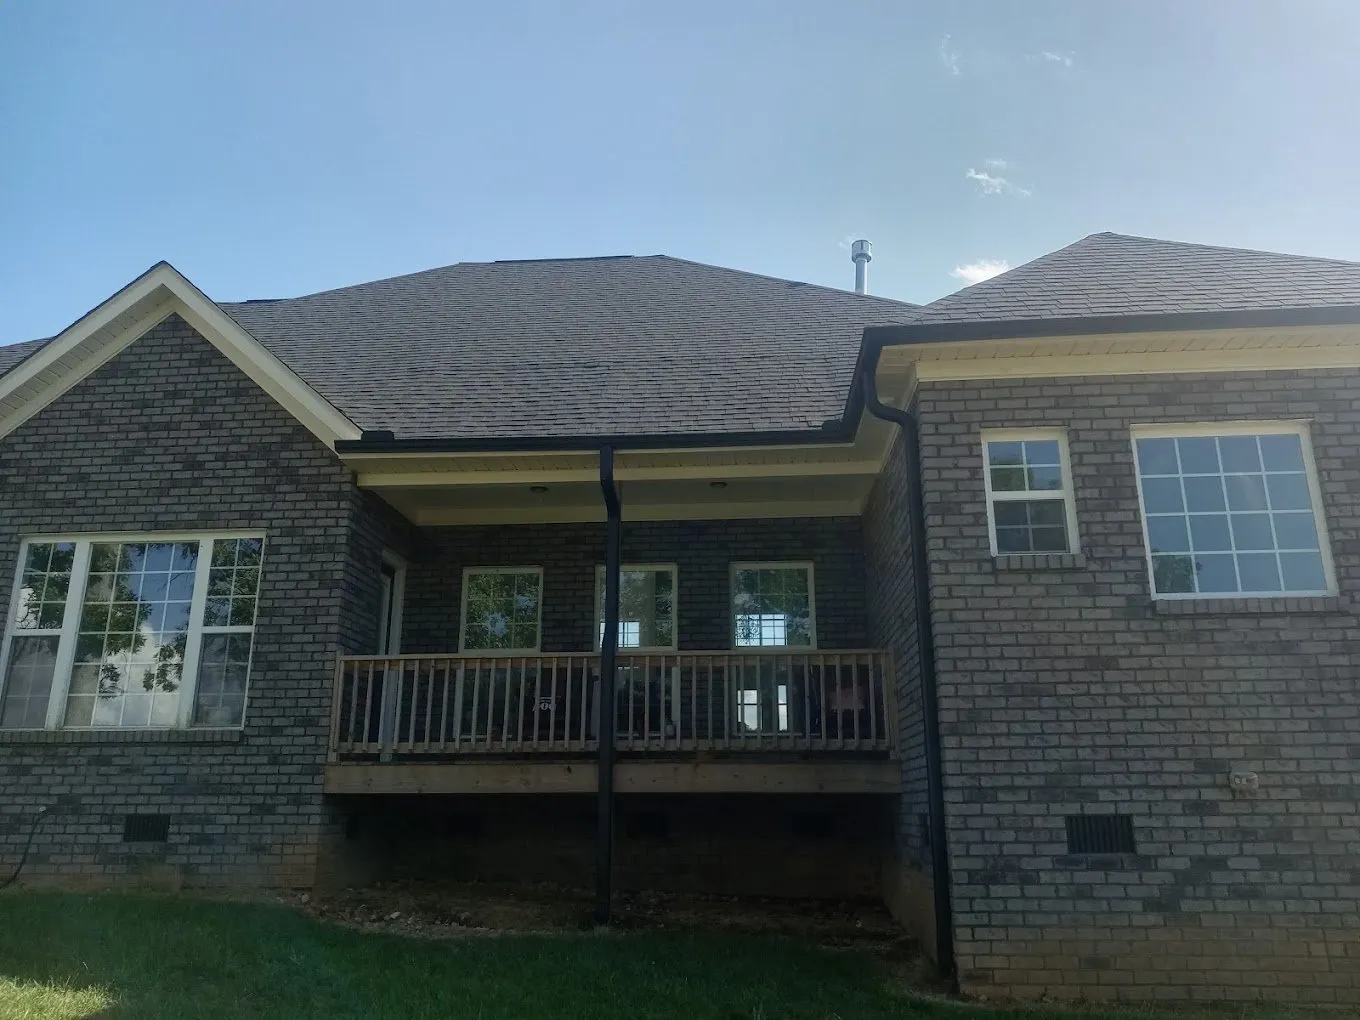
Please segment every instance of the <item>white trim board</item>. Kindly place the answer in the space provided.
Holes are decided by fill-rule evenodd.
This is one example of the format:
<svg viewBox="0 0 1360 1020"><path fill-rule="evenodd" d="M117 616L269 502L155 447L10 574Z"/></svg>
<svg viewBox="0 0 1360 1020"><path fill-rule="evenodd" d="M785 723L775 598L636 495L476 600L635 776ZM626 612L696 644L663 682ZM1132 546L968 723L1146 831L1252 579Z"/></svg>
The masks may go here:
<svg viewBox="0 0 1360 1020"><path fill-rule="evenodd" d="M360 438L361 430L168 263L162 261L67 328L0 379L0 438L10 433L136 341L172 313L178 313L210 343L332 450L337 440Z"/></svg>

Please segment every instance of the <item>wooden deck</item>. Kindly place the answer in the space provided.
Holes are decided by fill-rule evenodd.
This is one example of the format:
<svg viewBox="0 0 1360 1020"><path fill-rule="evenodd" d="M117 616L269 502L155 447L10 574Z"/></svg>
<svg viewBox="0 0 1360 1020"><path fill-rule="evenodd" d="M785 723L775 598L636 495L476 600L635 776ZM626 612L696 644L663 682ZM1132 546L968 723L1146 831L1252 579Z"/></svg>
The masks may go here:
<svg viewBox="0 0 1360 1020"><path fill-rule="evenodd" d="M326 789L334 793L586 792L595 790L601 723L611 728L619 757L615 787L621 791L683 791L893 792L899 785L890 664L886 652L871 650L821 651L781 650L620 654L612 710L601 711L600 660L592 653L515 656L455 655L340 658L337 664Z"/></svg>
<svg viewBox="0 0 1360 1020"><path fill-rule="evenodd" d="M867 759L859 761L838 760L785 762L749 761L620 761L615 768L615 791L622 794L654 793L892 794L901 791L901 763L892 759ZM597 789L597 767L594 762L504 761L477 760L457 763L383 764L342 763L327 766L324 791L329 794L594 794Z"/></svg>

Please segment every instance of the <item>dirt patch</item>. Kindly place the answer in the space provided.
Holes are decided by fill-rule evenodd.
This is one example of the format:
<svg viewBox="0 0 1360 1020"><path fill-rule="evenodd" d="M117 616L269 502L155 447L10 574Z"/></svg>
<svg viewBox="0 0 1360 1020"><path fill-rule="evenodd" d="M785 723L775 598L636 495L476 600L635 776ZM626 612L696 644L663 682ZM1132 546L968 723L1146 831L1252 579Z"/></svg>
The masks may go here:
<svg viewBox="0 0 1360 1020"><path fill-rule="evenodd" d="M417 882L391 882L327 893L286 894L280 898L317 919L371 931L389 931L425 937L443 937L531 932L556 933L593 929L591 894L587 891L543 884L523 885ZM781 900L651 893L619 894L615 903L613 926L625 930L683 930L781 934L806 938L823 945L868 948L899 955L914 955L914 945L880 904L813 900Z"/></svg>

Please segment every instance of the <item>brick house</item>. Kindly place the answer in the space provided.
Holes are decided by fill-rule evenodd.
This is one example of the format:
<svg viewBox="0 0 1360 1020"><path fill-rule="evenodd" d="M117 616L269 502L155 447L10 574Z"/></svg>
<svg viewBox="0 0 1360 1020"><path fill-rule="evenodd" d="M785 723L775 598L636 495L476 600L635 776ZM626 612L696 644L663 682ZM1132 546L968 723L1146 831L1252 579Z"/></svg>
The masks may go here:
<svg viewBox="0 0 1360 1020"><path fill-rule="evenodd" d="M295 299L216 304L162 263L51 340L0 348L0 575L6 576L0 733L0 854L16 861L43 806L24 879L295 885L401 876L596 882L605 913L611 888L676 888L730 894L880 897L971 993L1133 998L1288 998L1360 1003L1360 633L1351 599L1360 586L1360 265L1101 234L923 307L658 257L459 265Z"/></svg>

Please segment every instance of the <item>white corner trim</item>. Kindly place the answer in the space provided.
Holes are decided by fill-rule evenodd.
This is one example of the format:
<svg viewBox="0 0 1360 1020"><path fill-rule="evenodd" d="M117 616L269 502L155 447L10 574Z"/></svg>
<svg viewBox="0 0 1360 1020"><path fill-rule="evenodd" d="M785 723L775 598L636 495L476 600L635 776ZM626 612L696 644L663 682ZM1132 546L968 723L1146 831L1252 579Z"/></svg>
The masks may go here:
<svg viewBox="0 0 1360 1020"><path fill-rule="evenodd" d="M360 438L361 430L168 263L162 262L136 279L63 331L0 380L0 438L8 434L132 344L171 313L178 313L196 330L320 440L333 450L336 440ZM113 329L112 335L99 335Z"/></svg>

